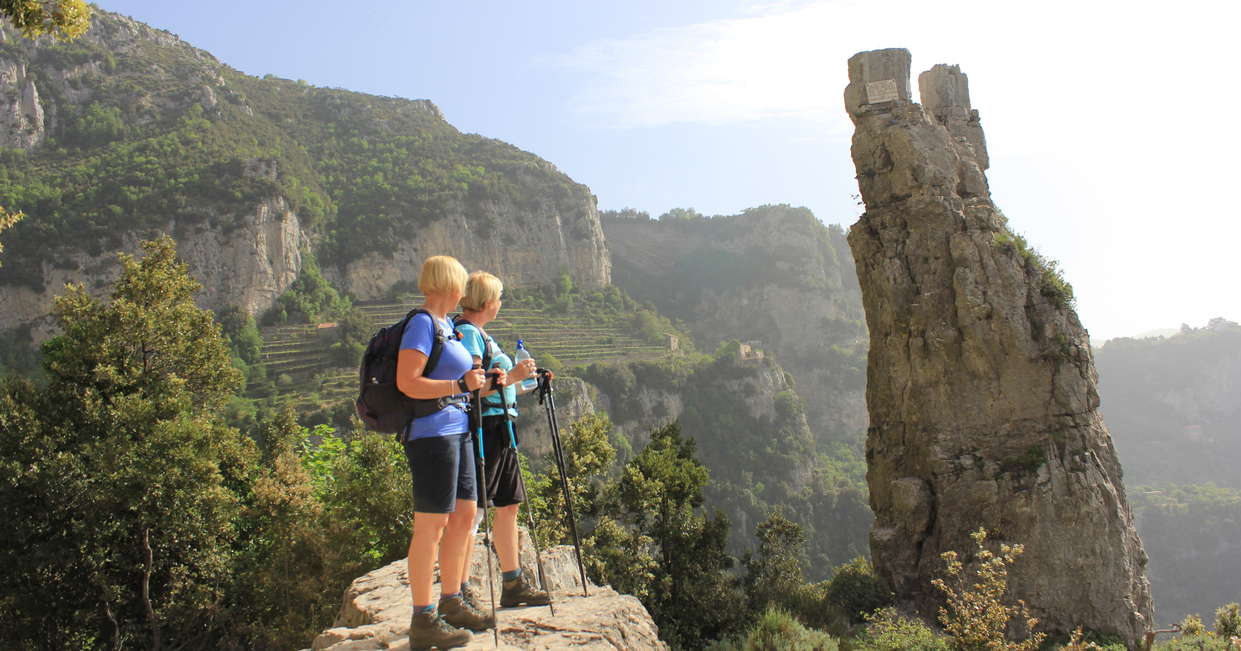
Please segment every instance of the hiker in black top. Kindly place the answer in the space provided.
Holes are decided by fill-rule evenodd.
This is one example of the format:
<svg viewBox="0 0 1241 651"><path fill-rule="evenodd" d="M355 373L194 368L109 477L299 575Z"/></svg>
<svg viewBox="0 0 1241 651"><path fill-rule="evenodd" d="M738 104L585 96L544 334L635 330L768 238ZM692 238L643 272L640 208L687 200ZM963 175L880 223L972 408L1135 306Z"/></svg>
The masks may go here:
<svg viewBox="0 0 1241 651"><path fill-rule="evenodd" d="M506 371L507 385L501 390L484 396L482 422L486 485L485 497L495 505L493 542L502 572L503 586L500 603L502 607L522 605L542 605L548 603L548 594L533 587L523 574L519 561L519 545L517 525L519 504L525 500L524 486L521 480L516 437L516 396L521 388L521 381L534 376L536 371L534 359L528 359L514 365L512 360L483 329L498 315L504 286L497 277L489 273L479 271L470 274L461 303L463 312L456 322L464 346L476 363L484 363ZM470 552L466 553L462 570L463 590L467 592L470 567ZM481 511L476 520L476 528L483 515Z"/></svg>

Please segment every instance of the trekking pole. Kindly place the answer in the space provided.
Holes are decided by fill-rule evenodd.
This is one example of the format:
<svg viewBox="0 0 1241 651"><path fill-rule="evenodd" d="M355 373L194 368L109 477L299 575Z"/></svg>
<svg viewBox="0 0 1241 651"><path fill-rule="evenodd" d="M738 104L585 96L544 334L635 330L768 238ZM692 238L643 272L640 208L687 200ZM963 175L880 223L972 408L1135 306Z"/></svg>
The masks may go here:
<svg viewBox="0 0 1241 651"><path fill-rule="evenodd" d="M485 450L482 423L482 400L481 396L482 386L473 392L473 401L477 416L476 439L477 448L479 452L479 476L481 487L484 513L483 520L485 555L487 559L487 570L493 626L493 642L498 648L498 622L496 618L496 596L494 588L493 566L491 556L490 524L487 515L487 507L490 503L487 493ZM484 376L484 387L487 381ZM481 368L480 364L473 368Z"/></svg>
<svg viewBox="0 0 1241 651"><path fill-rule="evenodd" d="M567 474L555 410L554 394L551 383L552 373L546 369L536 369L540 376L539 395L539 402L544 405L547 416L553 444L553 450L561 481L563 494L566 504L566 515L573 539L576 557L582 582L583 596L589 596L581 551L580 539L578 534L570 490L568 484Z"/></svg>
<svg viewBox="0 0 1241 651"><path fill-rule="evenodd" d="M542 589L548 594L548 605L551 615L556 616L551 591L548 586L543 563L541 557L541 553L535 532L535 524L529 502L526 504L526 510L528 521L529 536L536 556L536 564ZM524 482L524 477L521 472L521 465L519 449L513 426L512 416L509 410L511 405L507 402L507 395L501 390L505 420L517 467L518 482L523 495L527 495Z"/></svg>

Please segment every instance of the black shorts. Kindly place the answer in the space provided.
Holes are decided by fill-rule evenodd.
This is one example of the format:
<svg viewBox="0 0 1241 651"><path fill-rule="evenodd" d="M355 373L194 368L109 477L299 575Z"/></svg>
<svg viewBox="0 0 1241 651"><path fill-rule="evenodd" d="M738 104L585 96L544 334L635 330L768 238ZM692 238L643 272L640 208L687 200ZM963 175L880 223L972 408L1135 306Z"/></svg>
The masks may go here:
<svg viewBox="0 0 1241 651"><path fill-rule="evenodd" d="M504 416L488 416L483 418L484 444L483 452L486 463L487 496L497 508L525 502L525 492L521 479L517 451L512 445ZM516 425L514 421L514 438L516 438Z"/></svg>
<svg viewBox="0 0 1241 651"><path fill-rule="evenodd" d="M478 495L474 452L471 435L463 434L412 439L403 444L412 479L415 512L434 513L450 513L454 511L456 500L478 500Z"/></svg>

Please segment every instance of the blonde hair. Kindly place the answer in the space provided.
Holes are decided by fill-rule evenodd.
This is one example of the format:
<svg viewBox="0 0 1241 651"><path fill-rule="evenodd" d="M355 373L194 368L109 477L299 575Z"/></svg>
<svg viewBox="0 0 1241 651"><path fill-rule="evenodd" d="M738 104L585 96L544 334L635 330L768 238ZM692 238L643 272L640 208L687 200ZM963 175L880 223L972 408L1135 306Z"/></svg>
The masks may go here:
<svg viewBox="0 0 1241 651"><path fill-rule="evenodd" d="M469 275L464 294L460 304L462 308L472 311L480 311L489 303L500 299L503 289L503 284L495 275L482 271L476 271Z"/></svg>
<svg viewBox="0 0 1241 651"><path fill-rule="evenodd" d="M467 273L464 267L454 257L441 255L428 258L423 264L418 280L419 289L423 294L442 293L449 293L464 294L467 277Z"/></svg>

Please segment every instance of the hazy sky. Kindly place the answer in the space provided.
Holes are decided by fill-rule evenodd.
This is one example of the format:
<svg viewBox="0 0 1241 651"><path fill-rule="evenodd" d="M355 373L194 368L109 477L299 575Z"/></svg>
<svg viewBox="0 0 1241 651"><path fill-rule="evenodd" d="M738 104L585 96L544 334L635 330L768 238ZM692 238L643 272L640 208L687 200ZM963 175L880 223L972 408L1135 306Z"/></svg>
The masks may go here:
<svg viewBox="0 0 1241 651"><path fill-rule="evenodd" d="M633 0L627 2L475 0L471 2L423 1L218 0L207 4L158 0L100 0L99 5L171 31L237 69L377 94L433 100L456 128L507 141L547 159L596 193L601 209L632 207L658 215L674 207L692 207L705 214L731 214L766 202L809 206L822 221L850 226L860 213L849 148L852 129L842 104L848 57L861 50L904 46L912 51L915 75L937 63L956 63L969 77L972 102L981 115L990 151L992 195L1013 226L1046 256L1059 260L1076 291L1078 312L1095 341L1184 324L1200 326L1216 315L1241 321L1237 263L1241 232L1238 206L1225 191L1241 184L1241 134L1233 113L1241 104L1235 76L1238 3L1215 0L1168 2L1024 2Z"/></svg>

